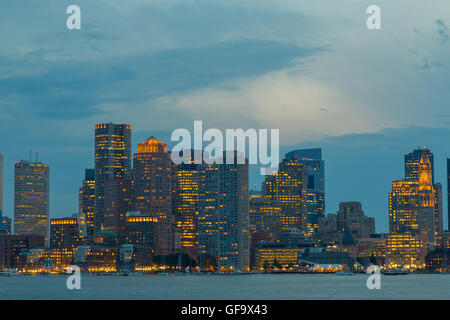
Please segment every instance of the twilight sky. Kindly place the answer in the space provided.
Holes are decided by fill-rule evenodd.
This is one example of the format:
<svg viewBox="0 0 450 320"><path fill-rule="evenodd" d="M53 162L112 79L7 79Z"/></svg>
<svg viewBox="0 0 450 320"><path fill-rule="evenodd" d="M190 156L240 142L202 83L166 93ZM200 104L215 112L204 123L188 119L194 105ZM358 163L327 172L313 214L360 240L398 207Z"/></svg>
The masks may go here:
<svg viewBox="0 0 450 320"><path fill-rule="evenodd" d="M5 214L13 217L13 167L15 162L28 158L28 149L39 150L40 159L51 166L51 217L67 216L77 211L77 192L85 167L93 167L93 124L100 122L132 123L133 127L133 146L153 134L170 145L170 132L177 128L192 128L194 120L202 120L206 128L279 128L283 153L294 148L322 147L326 166L326 212L335 212L340 201L361 201L367 215L376 217L377 231L388 232L388 194L392 180L403 178L403 155L419 146L428 145L435 154L436 180L445 184L445 158L450 155L450 38L450 2L446 0L423 1L353 0L338 1L282 0L62 0L21 0L0 2L0 153L5 154ZM82 12L82 30L66 30L66 8L72 4L80 5ZM381 6L382 30L370 31L366 28L366 9L371 3ZM261 180L255 169L250 184L260 184Z"/></svg>

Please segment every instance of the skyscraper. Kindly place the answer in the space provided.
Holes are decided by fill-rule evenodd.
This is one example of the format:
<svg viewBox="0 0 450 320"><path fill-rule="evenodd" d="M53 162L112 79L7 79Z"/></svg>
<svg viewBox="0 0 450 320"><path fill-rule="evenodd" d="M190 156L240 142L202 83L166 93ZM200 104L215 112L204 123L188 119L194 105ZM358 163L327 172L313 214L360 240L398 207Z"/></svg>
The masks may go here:
<svg viewBox="0 0 450 320"><path fill-rule="evenodd" d="M181 251L195 260L198 256L198 217L199 209L200 187L200 180L202 165L185 163L172 166L172 209L177 228L180 232Z"/></svg>
<svg viewBox="0 0 450 320"><path fill-rule="evenodd" d="M425 148L419 148L412 151L414 152L410 152L404 156L405 162L404 161L405 175L405 180L410 181L418 181L419 175L419 165L423 152L425 151L428 157L431 164L431 168L432 180L434 184L434 156L429 149Z"/></svg>
<svg viewBox="0 0 450 320"><path fill-rule="evenodd" d="M310 236L318 232L318 220L325 215L325 165L322 159L322 151L319 147L312 149L304 149L291 151L285 155L286 159L297 159L301 163L306 176L305 179L303 205L307 219L307 229L306 234Z"/></svg>
<svg viewBox="0 0 450 320"><path fill-rule="evenodd" d="M79 212L84 214L86 217L87 235L92 236L94 232L94 223L95 201L95 169L85 169L85 177L79 190Z"/></svg>
<svg viewBox="0 0 450 320"><path fill-rule="evenodd" d="M104 210L103 229L114 233L123 239L125 235L127 219L127 213L133 209L132 202L133 204L132 195L132 179L114 179L112 180L106 180L104 186L105 186L104 197Z"/></svg>
<svg viewBox="0 0 450 320"><path fill-rule="evenodd" d="M433 242L437 233L441 232L442 216L441 204L439 204L439 194L442 188L438 185L433 185L433 173L432 164L429 157L430 151L424 148L416 168L411 163L410 171L415 173L408 179L392 182L392 190L389 196L390 232L399 233L409 232L416 233L422 233L427 241Z"/></svg>
<svg viewBox="0 0 450 320"><path fill-rule="evenodd" d="M157 218L154 246L156 255L162 255L172 254L174 242L173 235L173 226L174 222L172 213L171 196L171 160L170 155L167 151L167 145L153 137L150 138L139 144L137 153L133 155L134 171L134 188L133 195L134 209L141 212L143 215Z"/></svg>
<svg viewBox="0 0 450 320"><path fill-rule="evenodd" d="M95 230L97 231L102 229L105 210L104 204L105 184L106 180L127 179L131 179L131 125L127 124L115 124L109 123L107 124L96 124L95 129L95 214L94 218L95 222Z"/></svg>
<svg viewBox="0 0 450 320"><path fill-rule="evenodd" d="M307 217L304 205L305 192L304 183L306 175L301 162L295 158L283 159L279 166L279 170L273 175L266 176L263 185L263 197L277 201L282 205L282 211L280 217L280 229L290 229L295 228L305 232Z"/></svg>
<svg viewBox="0 0 450 320"><path fill-rule="evenodd" d="M49 223L49 166L40 162L30 162L22 161L15 164L15 179L14 202L14 233L18 235L41 235L48 239Z"/></svg>
<svg viewBox="0 0 450 320"><path fill-rule="evenodd" d="M218 210L218 265L219 269L228 270L248 270L250 265L249 218L248 160L246 159L245 164L237 164L238 155L236 151L226 151L235 153L233 164L218 164L219 187ZM226 152L224 152L224 160L226 157Z"/></svg>

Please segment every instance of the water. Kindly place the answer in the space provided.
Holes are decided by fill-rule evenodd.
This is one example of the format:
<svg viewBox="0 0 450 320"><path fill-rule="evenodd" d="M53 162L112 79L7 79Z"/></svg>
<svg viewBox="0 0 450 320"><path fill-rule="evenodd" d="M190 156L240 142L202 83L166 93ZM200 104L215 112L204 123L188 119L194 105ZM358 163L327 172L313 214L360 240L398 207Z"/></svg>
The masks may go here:
<svg viewBox="0 0 450 320"><path fill-rule="evenodd" d="M112 276L83 276L81 280L81 290L67 290L66 285L67 276L24 276L4 278L0 278L0 299L162 299L283 299L434 299L450 299L450 275L430 274L413 274L402 276L381 276L381 290L370 290L365 286L368 275L362 274L346 276L316 274L281 274L277 275L193 276L140 276L134 277Z"/></svg>

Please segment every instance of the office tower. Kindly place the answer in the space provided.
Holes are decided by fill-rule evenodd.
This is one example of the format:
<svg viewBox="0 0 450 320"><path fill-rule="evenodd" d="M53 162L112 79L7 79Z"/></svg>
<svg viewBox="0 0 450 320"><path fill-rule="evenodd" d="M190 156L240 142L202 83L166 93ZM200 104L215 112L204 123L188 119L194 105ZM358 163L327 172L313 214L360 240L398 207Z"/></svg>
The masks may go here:
<svg viewBox="0 0 450 320"><path fill-rule="evenodd" d="M133 204L132 193L132 179L115 179L113 180L106 180L104 186L104 208L103 229L109 231L113 232L121 238L125 237L126 223L126 214L133 209L132 202Z"/></svg>
<svg viewBox="0 0 450 320"><path fill-rule="evenodd" d="M82 244L86 242L87 231L86 220L85 214L75 214L70 217L65 218L51 219L50 226L50 248L60 248L73 249Z"/></svg>
<svg viewBox="0 0 450 320"><path fill-rule="evenodd" d="M95 194L96 199L94 220L95 222L95 230L98 231L102 229L104 216L104 206L105 184L107 180L126 179L131 179L131 125L127 124L115 124L109 123L107 124L99 124L95 125Z"/></svg>
<svg viewBox="0 0 450 320"><path fill-rule="evenodd" d="M254 196L250 198L249 203L250 227L249 227L251 234L265 232L274 234L279 232L280 222L280 216L282 211L282 207L280 201L273 200L266 198Z"/></svg>
<svg viewBox="0 0 450 320"><path fill-rule="evenodd" d="M248 160L246 159L244 164L237 164L238 152L234 151L224 152L224 160L228 152L234 152L234 164L222 164L218 165L219 186L218 211L218 242L218 266L219 270L248 270L250 265L249 222L249 201L248 196L249 192L248 185L249 176L248 169Z"/></svg>
<svg viewBox="0 0 450 320"><path fill-rule="evenodd" d="M370 217L365 216L360 202L341 202L339 205L339 210L337 213L337 225L338 231L343 232L347 230L351 233L355 235L359 238L368 238L371 234L375 234L375 219Z"/></svg>
<svg viewBox="0 0 450 320"><path fill-rule="evenodd" d="M172 166L172 210L176 225L180 233L180 242L181 252L188 255L197 261L198 253L198 218L199 208L200 186L200 178L202 165L186 163Z"/></svg>
<svg viewBox="0 0 450 320"><path fill-rule="evenodd" d="M153 247L153 234L155 227L157 223L157 218L143 215L139 211L127 212L126 238L126 241L130 244L138 245L144 247Z"/></svg>
<svg viewBox="0 0 450 320"><path fill-rule="evenodd" d="M442 233L443 231L443 188L441 183L436 183L435 185L434 183L435 195L435 199L434 216L435 230L435 234Z"/></svg>
<svg viewBox="0 0 450 320"><path fill-rule="evenodd" d="M404 156L405 180L410 181L418 181L419 175L419 165L423 152L425 151L431 164L431 168L432 180L434 184L434 156L429 149L428 151L425 146L423 149L419 148L412 151L414 152L410 152Z"/></svg>
<svg viewBox="0 0 450 320"><path fill-rule="evenodd" d="M450 230L450 158L447 158L447 194L448 218L448 230Z"/></svg>
<svg viewBox="0 0 450 320"><path fill-rule="evenodd" d="M306 191L305 207L307 214L316 214L325 215L325 165L321 155L321 148L316 148L312 149L295 150L290 152L285 155L286 159L296 159L301 163L306 174L306 183L305 187Z"/></svg>
<svg viewBox="0 0 450 320"><path fill-rule="evenodd" d="M171 167L172 165L170 155L167 151L167 145L153 137L150 138L139 144L137 153L133 155L134 173L134 189L133 193L134 207L135 211L140 211L143 215L157 218L158 222L155 232L155 239L154 243L156 255L167 255L173 253L174 237L173 226L174 222L172 213L171 198Z"/></svg>
<svg viewBox="0 0 450 320"><path fill-rule="evenodd" d="M49 166L40 162L32 162L22 161L15 164L15 179L14 202L14 233L18 235L43 235L48 241L49 217Z"/></svg>
<svg viewBox="0 0 450 320"><path fill-rule="evenodd" d="M85 169L85 177L79 190L79 212L84 214L86 217L87 232L88 236L92 236L94 233L94 223L95 201L95 169Z"/></svg>
<svg viewBox="0 0 450 320"><path fill-rule="evenodd" d="M390 233L402 233L406 232L421 233L425 234L427 240L430 242L434 241L435 234L439 232L441 222L439 205L436 196L440 192L435 189L433 182L433 177L432 164L429 158L429 151L424 149L420 158L415 179L394 181L392 184L392 189L389 199Z"/></svg>
<svg viewBox="0 0 450 320"><path fill-rule="evenodd" d="M389 195L389 233L402 233L408 231L419 231L418 216L419 201L418 192L418 182L414 181L398 180L392 182L392 189Z"/></svg>
<svg viewBox="0 0 450 320"><path fill-rule="evenodd" d="M263 197L280 202L282 207L282 211L280 219L280 226L282 230L296 228L306 232L306 225L307 217L302 199L306 198L305 197L304 181L306 175L302 163L297 159L294 158L290 159L283 159L279 166L279 169L274 175L266 176L263 185Z"/></svg>
<svg viewBox="0 0 450 320"><path fill-rule="evenodd" d="M218 254L219 232L220 231L219 226L218 211L219 205L219 165L213 164L203 164L201 170L199 170L199 208L197 225L198 223L198 239L199 265L204 266L206 259L217 260Z"/></svg>
<svg viewBox="0 0 450 320"><path fill-rule="evenodd" d="M424 149L419 163L418 180L419 184L418 188L419 202L419 230L427 235L428 241L434 241L436 232L435 216L436 200L436 191L433 182L433 177L432 164L429 159L428 152ZM440 218L438 216L436 220ZM439 227L439 220L438 223Z"/></svg>

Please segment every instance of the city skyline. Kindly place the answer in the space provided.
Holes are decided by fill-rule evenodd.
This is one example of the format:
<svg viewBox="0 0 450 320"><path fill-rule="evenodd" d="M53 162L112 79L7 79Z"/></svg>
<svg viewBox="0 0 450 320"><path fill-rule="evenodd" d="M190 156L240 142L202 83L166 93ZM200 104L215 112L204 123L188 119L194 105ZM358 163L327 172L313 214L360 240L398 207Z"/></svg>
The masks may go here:
<svg viewBox="0 0 450 320"><path fill-rule="evenodd" d="M135 142L154 136L170 145L170 133L177 128L190 127L194 120L200 120L209 128L280 128L281 155L292 150L321 147L327 163L327 212L336 212L340 201L361 201L367 213L377 218L377 229L387 231L387 191L393 179L401 179L402 156L415 148L427 145L435 153L435 180L443 184L445 195L445 160L450 154L447 138L450 134L448 104L450 95L447 89L448 74L450 4L446 0L438 0L431 6L419 1L408 3L408 9L400 3L384 0L378 2L383 11L383 29L372 31L366 28L366 4L352 0L340 4L338 10L333 0L312 4L308 0L290 1L263 0L235 1L140 1L125 3L116 0L78 1L83 13L83 29L68 31L64 22L67 5L46 0L38 3L26 0L26 4L12 2L3 4L2 9L9 17L26 16L21 25L14 19L6 19L0 22L3 45L0 62L3 74L0 84L1 101L0 134L3 138L0 152L5 154L4 213L12 217L13 164L27 157L29 148L37 149L52 168L51 217L64 217L68 210L77 211L77 200L73 187L82 177L81 171L91 167L93 142L91 127L97 123L133 123ZM251 169L250 187L261 184L262 179ZM14 37L7 30L15 30Z"/></svg>
<svg viewBox="0 0 450 320"><path fill-rule="evenodd" d="M336 198L335 194L333 197L333 191L337 191L336 189L334 190L327 190L326 210L325 213L333 213L337 212L339 203L343 201L357 201L362 202L368 214L376 218L377 224L377 230L380 232L388 232L388 219L386 218L389 211L387 206L388 201L387 196L388 192L384 189L383 191L386 196L386 202L381 205L385 207L387 210L377 214L378 213L373 214L370 209L367 210L368 205L364 199L352 197L337 199L337 202L332 202L328 199ZM73 209L66 211L59 210L59 213L53 215L51 209L55 207L54 202L58 202L58 199L52 194L56 192L50 188L50 192L52 201L50 201L50 218L66 217L67 215L78 211L78 193L70 195L71 201L74 205ZM441 171L439 168L440 157L436 156L437 167L435 175L435 179L436 183L441 183L444 187L442 192L443 194L443 211L447 213L447 206L446 195L447 190L446 186L447 176L439 180L440 172L446 174L446 166L441 166ZM261 190L263 180L258 177L258 170L256 167L250 170L251 174L250 183L250 189L254 189L256 183L256 189ZM402 172L404 164L402 155L390 155L400 159L401 163L396 163L397 167L400 167ZM394 180L402 179L406 177L398 172L396 176L390 178L389 184ZM291 152L299 147L289 149L285 147L281 147L281 155L280 159L283 159L283 149L287 152ZM447 221L448 215L444 213L444 229L447 229ZM413 149L422 149L418 146L405 151L404 155L411 153ZM332 166L333 161L329 161L332 159L327 159L327 167ZM137 142L136 145L132 143L133 154L136 152ZM12 218L14 215L9 215L4 209L4 216ZM327 170L326 175L333 175L332 170ZM6 187L6 194L8 194L8 183L3 183ZM9 207L8 202L4 200L4 207ZM4 169L4 175L8 177L8 171ZM173 144L169 137L168 145ZM133 130L133 141L135 141L135 134ZM323 150L323 154L327 154L327 150ZM435 155L434 149L430 148L433 152L433 155ZM87 165L86 168L94 166ZM326 184L329 179L325 179ZM85 168L81 169L84 173ZM64 187L69 188L66 184ZM82 180L82 176L78 179ZM364 197L368 197L367 193ZM3 197L7 200L8 197ZM64 204L67 205L67 200ZM74 173L72 171L69 175ZM30 158L31 156L31 150L30 152ZM67 175L67 172L63 173ZM334 211L333 208L337 208ZM52 173L53 170L49 171ZM51 184L52 187L53 180Z"/></svg>

